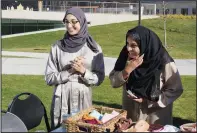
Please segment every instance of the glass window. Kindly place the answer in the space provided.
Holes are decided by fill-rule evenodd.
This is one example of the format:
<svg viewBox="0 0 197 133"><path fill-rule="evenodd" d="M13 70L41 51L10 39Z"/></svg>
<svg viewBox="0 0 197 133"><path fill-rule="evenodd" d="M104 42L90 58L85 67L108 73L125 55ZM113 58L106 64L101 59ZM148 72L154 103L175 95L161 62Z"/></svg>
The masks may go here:
<svg viewBox="0 0 197 133"><path fill-rule="evenodd" d="M149 9L147 9L147 14L149 14Z"/></svg>
<svg viewBox="0 0 197 133"><path fill-rule="evenodd" d="M159 14L159 9L156 9L156 14Z"/></svg>
<svg viewBox="0 0 197 133"><path fill-rule="evenodd" d="M153 10L151 10L151 14L153 14Z"/></svg>
<svg viewBox="0 0 197 133"><path fill-rule="evenodd" d="M173 9L173 14L176 14L176 9Z"/></svg>
<svg viewBox="0 0 197 133"><path fill-rule="evenodd" d="M166 9L165 12L166 15L169 14L169 9Z"/></svg>
<svg viewBox="0 0 197 133"><path fill-rule="evenodd" d="M188 8L182 8L181 10L181 14L186 15L188 15Z"/></svg>
<svg viewBox="0 0 197 133"><path fill-rule="evenodd" d="M196 8L192 8L192 14L195 15L196 13Z"/></svg>
<svg viewBox="0 0 197 133"><path fill-rule="evenodd" d="M2 18L1 21L3 23L10 23L10 19Z"/></svg>

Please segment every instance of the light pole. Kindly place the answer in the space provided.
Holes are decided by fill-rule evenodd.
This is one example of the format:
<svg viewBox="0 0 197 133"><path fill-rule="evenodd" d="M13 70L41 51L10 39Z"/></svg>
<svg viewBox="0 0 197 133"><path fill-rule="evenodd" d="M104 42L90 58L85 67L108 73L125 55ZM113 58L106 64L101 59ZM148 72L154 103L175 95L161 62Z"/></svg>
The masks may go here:
<svg viewBox="0 0 197 133"><path fill-rule="evenodd" d="M163 3L163 8L164 22L164 44L165 48L167 48L167 44L166 33L166 12L165 14L166 10L166 7L167 3L165 4L164 0Z"/></svg>
<svg viewBox="0 0 197 133"><path fill-rule="evenodd" d="M139 17L138 24L140 27L141 23L141 0L139 0Z"/></svg>

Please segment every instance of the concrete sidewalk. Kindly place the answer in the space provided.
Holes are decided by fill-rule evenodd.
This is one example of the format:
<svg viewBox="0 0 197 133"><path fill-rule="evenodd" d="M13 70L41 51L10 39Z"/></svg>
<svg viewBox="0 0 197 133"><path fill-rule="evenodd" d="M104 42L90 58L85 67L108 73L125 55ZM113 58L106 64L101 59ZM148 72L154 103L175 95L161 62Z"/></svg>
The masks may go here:
<svg viewBox="0 0 197 133"><path fill-rule="evenodd" d="M19 56L28 57L26 58L12 58L2 57L2 74L8 74L27 75L44 75L44 73L46 66L48 55L48 53L39 53L21 52L16 52L2 51L2 55L5 56ZM196 75L196 59L189 59L183 60L179 59L175 59L175 62L176 64L180 74L183 75ZM105 66L105 74L107 77L113 68L116 61L116 58L106 57L104 58Z"/></svg>

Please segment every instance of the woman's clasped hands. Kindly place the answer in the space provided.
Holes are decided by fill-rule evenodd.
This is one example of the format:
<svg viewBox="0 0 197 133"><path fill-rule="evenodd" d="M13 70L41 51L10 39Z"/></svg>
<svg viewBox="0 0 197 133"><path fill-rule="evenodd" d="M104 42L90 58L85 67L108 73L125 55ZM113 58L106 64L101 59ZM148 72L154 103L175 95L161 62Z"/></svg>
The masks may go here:
<svg viewBox="0 0 197 133"><path fill-rule="evenodd" d="M79 56L77 57L72 61L71 62L71 68L73 72L77 72L83 75L85 74L86 68L85 69L84 64L85 58L83 56Z"/></svg>

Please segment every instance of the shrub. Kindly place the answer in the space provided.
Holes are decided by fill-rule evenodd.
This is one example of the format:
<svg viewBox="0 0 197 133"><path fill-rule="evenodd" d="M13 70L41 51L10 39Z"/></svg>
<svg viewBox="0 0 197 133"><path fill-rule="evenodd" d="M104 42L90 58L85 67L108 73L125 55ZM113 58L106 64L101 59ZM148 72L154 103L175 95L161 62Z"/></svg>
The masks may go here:
<svg viewBox="0 0 197 133"><path fill-rule="evenodd" d="M181 19L196 19L196 15L189 15L175 14L169 14L167 15L166 15L166 18L170 18ZM163 18L165 17L164 15L163 15L159 16Z"/></svg>

